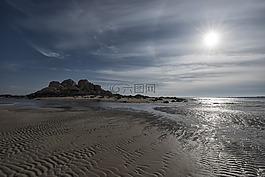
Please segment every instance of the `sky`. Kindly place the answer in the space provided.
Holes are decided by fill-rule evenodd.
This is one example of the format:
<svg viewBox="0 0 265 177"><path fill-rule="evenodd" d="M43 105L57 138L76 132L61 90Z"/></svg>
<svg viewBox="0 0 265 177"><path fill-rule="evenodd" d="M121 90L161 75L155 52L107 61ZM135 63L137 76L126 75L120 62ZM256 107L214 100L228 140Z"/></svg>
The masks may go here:
<svg viewBox="0 0 265 177"><path fill-rule="evenodd" d="M123 94L136 94L135 85L140 84L145 88L150 84L155 86L155 92L146 90L142 94L154 96L202 96L206 97L221 96L252 96L265 95L265 0L145 0L44 0L2 0L0 4L0 83L0 94L28 94L45 87L53 80L61 81L70 78L77 82L81 79L87 79L96 84L100 84L104 89L114 91L114 86ZM205 36L212 31L218 34L218 45L211 47L205 45ZM125 86L133 88L126 91Z"/></svg>

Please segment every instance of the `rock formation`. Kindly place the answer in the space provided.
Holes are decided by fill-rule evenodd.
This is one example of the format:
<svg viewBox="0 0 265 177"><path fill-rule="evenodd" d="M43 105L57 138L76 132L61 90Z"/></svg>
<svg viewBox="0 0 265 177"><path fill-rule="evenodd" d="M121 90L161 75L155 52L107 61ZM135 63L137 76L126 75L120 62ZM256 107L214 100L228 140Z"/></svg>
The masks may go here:
<svg viewBox="0 0 265 177"><path fill-rule="evenodd" d="M28 98L45 97L57 97L76 96L93 95L108 96L112 96L112 94L110 91L106 91L102 89L100 85L95 85L87 80L86 79L80 80L79 81L77 85L73 80L69 79L68 79L66 80L65 80L61 83L57 81L50 81L49 86L42 89L34 93L27 95Z"/></svg>

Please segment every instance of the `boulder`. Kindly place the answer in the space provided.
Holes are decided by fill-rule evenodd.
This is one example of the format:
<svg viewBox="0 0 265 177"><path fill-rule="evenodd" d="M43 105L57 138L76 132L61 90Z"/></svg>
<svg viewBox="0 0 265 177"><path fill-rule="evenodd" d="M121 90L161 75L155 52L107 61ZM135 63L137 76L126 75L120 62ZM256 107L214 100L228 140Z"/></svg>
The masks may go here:
<svg viewBox="0 0 265 177"><path fill-rule="evenodd" d="M69 88L73 86L74 86L78 85L71 79L66 79L68 80L65 80L60 84L67 88Z"/></svg>
<svg viewBox="0 0 265 177"><path fill-rule="evenodd" d="M61 87L60 82L56 81L52 81L50 82L48 87L51 87L59 89L60 85Z"/></svg>
<svg viewBox="0 0 265 177"><path fill-rule="evenodd" d="M87 80L85 79L81 79L83 80L79 80L78 83L78 88L82 90L89 91L89 90L93 90L94 86L94 85Z"/></svg>
<svg viewBox="0 0 265 177"><path fill-rule="evenodd" d="M61 86L60 82L56 81L52 81L50 82L48 87L52 88L56 88L58 90L62 91L68 89L66 88L62 85Z"/></svg>

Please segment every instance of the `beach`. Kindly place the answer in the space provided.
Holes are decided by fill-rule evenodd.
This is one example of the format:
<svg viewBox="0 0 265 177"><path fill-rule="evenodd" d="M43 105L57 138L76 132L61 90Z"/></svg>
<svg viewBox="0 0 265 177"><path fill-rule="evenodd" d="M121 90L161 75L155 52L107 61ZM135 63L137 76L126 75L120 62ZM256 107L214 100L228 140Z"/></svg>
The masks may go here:
<svg viewBox="0 0 265 177"><path fill-rule="evenodd" d="M126 111L104 110L68 111L63 108L17 108L5 106L0 108L0 113L1 117L0 121L1 153L0 176L155 176L189 176L195 172L194 163L188 155L182 152L179 144L173 136L168 132L159 128L146 119L147 114Z"/></svg>
<svg viewBox="0 0 265 177"><path fill-rule="evenodd" d="M56 99L49 98L40 100L14 99L0 99L0 176L97 176L101 177L108 176L137 176L172 177L237 176L241 177L250 176L264 177L265 173L265 115L264 98L196 98L190 99L186 102L154 103L130 103L108 102L72 98Z"/></svg>
<svg viewBox="0 0 265 177"><path fill-rule="evenodd" d="M0 4L1 21L0 42L0 177L265 177L265 15L265 0L237 0L232 1L216 0L191 1L165 0L67 0L2 0Z"/></svg>

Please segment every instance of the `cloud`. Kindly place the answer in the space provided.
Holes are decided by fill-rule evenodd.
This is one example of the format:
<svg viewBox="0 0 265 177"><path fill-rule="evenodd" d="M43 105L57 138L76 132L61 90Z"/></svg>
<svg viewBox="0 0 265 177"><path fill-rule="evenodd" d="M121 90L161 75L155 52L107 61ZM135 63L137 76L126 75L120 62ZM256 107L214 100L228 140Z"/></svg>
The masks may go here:
<svg viewBox="0 0 265 177"><path fill-rule="evenodd" d="M64 55L61 53L55 52L49 49L37 46L37 45L31 43L31 46L37 51L46 57L59 59L63 59L67 56L65 55Z"/></svg>
<svg viewBox="0 0 265 177"><path fill-rule="evenodd" d="M19 3L15 6L21 6L29 12L34 15L35 19L24 19L20 24L24 29L46 35L50 40L49 45L55 49L65 51L78 51L83 55L90 53L98 55L102 54L105 58L108 53L110 58L126 56L138 52L138 46L153 45L157 53L165 54L169 52L173 55L188 54L201 48L200 35L210 28L218 28L224 35L222 50L224 52L230 52L251 51L261 43L264 35L260 29L264 26L257 26L263 21L257 21L260 12L265 7L259 3L246 1L240 4L240 8L234 8L239 5L238 2L219 1L211 2L206 0L202 1L187 1L187 2L167 0L162 2L157 0L144 2L136 0L136 1L125 2L120 0L113 0L109 2L101 1L67 1L64 3L38 3L34 4L25 2L23 6ZM256 32L250 35L246 35L250 30ZM38 13L38 9L47 13ZM56 56L52 51L51 56ZM187 11L193 12L197 13L187 13ZM264 47L258 50L263 51ZM251 25L253 29L248 29ZM120 53L123 55L114 55ZM49 54L51 52L43 52ZM260 41L257 45L257 40ZM251 49L248 44L251 44Z"/></svg>
<svg viewBox="0 0 265 177"><path fill-rule="evenodd" d="M175 58L175 61L166 61L156 66L152 66L141 68L133 68L125 70L101 70L97 72L101 77L107 78L115 78L128 83L152 83L157 84L157 94L163 95L167 94L172 95L180 94L189 96L189 93L206 95L208 92L203 90L211 90L213 96L215 90L220 94L227 95L220 90L221 87L230 88L234 91L230 94L236 95L236 89L241 89L240 86L251 84L256 85L260 85L264 82L263 75L265 71L264 67L265 63L265 55L250 56L222 56L217 60L211 61L211 58L203 57L204 56L198 57L198 62L193 62L197 59L195 55L191 55L183 58ZM228 89L224 89L224 92L229 90Z"/></svg>
<svg viewBox="0 0 265 177"><path fill-rule="evenodd" d="M52 52L51 50L38 47L35 47L36 50L42 54L47 57L55 58L59 58L60 56L60 54L55 52Z"/></svg>
<svg viewBox="0 0 265 177"><path fill-rule="evenodd" d="M226 0L218 1L204 0L200 1L160 0L147 1L133 0L135 1L114 0L84 1L86 0L73 1L67 0L63 2L57 1L39 1L34 2L26 0L20 2L11 0L8 3L13 7L26 14L28 17L19 17L16 21L18 27L33 48L45 57L64 60L47 60L47 68L56 68L57 72L71 71L76 75L85 76L86 70L90 73L89 77L101 79L117 80L127 82L153 82L160 86L163 94L184 93L182 94L196 93L196 89L203 90L215 89L219 91L218 87L234 85L234 90L244 83L255 84L260 87L264 70L265 49L264 42L265 35L264 31L265 27L264 21L265 1L230 1ZM202 45L202 35L210 29L215 29L221 33L221 44L217 50L210 52Z"/></svg>
<svg viewBox="0 0 265 177"><path fill-rule="evenodd" d="M63 69L64 71L71 72L73 70L69 69L65 68L67 69Z"/></svg>

